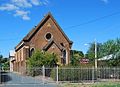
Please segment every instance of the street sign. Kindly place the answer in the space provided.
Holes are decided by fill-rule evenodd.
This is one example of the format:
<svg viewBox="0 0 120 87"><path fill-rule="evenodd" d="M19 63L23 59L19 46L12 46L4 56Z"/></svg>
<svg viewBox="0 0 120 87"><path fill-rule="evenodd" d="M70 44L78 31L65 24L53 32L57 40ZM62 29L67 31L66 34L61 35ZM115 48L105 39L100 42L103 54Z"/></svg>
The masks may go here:
<svg viewBox="0 0 120 87"><path fill-rule="evenodd" d="M80 63L85 64L89 63L89 59L85 58L84 58L80 60Z"/></svg>

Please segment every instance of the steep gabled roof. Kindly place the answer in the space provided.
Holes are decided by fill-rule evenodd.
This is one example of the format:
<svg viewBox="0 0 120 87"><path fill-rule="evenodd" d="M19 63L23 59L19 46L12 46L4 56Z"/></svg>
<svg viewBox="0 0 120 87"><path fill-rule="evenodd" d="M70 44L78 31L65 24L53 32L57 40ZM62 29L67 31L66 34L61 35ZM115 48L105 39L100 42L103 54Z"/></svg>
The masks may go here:
<svg viewBox="0 0 120 87"><path fill-rule="evenodd" d="M53 43L61 50L63 50L63 47L59 44L57 43L53 40L52 40L47 43L49 44L46 44L43 48L44 51L46 51L50 48Z"/></svg>
<svg viewBox="0 0 120 87"><path fill-rule="evenodd" d="M23 42L26 42L30 40L37 32L38 30L39 32L39 30L45 23L49 18L51 18L55 24L60 30L60 31L69 43L72 44L73 42L69 40L69 39L65 33L64 33L62 29L58 24L50 12L42 19L42 20L39 24L28 33L23 39L16 47L20 45L22 41Z"/></svg>
<svg viewBox="0 0 120 87"><path fill-rule="evenodd" d="M46 21L50 18L51 18L56 25L60 30L63 35L64 37L65 35L65 38L69 41L67 42L71 43L73 42L69 40L69 39L63 31L54 18L50 12L42 19L42 20L36 27L34 30L33 28L31 32L30 32L25 36L23 40L29 40L40 28L41 27L43 26Z"/></svg>

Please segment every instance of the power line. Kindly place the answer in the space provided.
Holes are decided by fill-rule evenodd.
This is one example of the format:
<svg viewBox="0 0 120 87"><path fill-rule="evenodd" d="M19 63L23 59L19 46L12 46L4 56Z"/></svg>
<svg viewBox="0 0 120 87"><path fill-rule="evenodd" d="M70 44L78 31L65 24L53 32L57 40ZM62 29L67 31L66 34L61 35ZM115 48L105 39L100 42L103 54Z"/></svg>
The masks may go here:
<svg viewBox="0 0 120 87"><path fill-rule="evenodd" d="M65 29L70 29L81 26L85 25L96 22L97 21L108 18L109 17L120 14L120 11L116 12L115 12L111 14L100 17L95 19L91 20L88 21L77 25L73 25L68 27L63 28ZM0 39L0 41L6 41L13 40L17 40L19 38L11 38L9 39Z"/></svg>
<svg viewBox="0 0 120 87"><path fill-rule="evenodd" d="M88 21L77 25L73 25L65 28L63 29L70 29L81 26L85 25L96 22L97 21L108 18L109 17L120 14L120 10L119 12L117 12L107 15L101 17L91 20Z"/></svg>

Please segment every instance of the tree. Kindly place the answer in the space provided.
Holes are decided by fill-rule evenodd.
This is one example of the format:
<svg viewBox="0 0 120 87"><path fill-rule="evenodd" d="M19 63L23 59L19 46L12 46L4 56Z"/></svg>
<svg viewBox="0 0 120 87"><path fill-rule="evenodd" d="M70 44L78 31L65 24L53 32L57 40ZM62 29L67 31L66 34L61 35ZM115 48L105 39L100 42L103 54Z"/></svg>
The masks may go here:
<svg viewBox="0 0 120 87"><path fill-rule="evenodd" d="M80 59L84 57L84 53L82 51L72 50L71 65L76 66L80 64Z"/></svg>
<svg viewBox="0 0 120 87"><path fill-rule="evenodd" d="M105 56L107 56L112 54L113 56L111 59L106 61L106 63L110 66L116 66L120 65L119 61L120 63L120 38L118 38L114 40L109 40L101 44L102 43L97 43L97 58L101 58ZM95 49L95 45L96 44L92 43L89 48L86 55L87 57L93 60L95 55L94 51Z"/></svg>
<svg viewBox="0 0 120 87"><path fill-rule="evenodd" d="M116 46L117 46L115 41L113 40L108 40L107 42L103 43L101 53L102 51L102 56L104 56L116 53L116 48L117 50Z"/></svg>
<svg viewBox="0 0 120 87"><path fill-rule="evenodd" d="M7 58L3 58L2 54L1 56L0 54L0 66L2 66L4 70L8 70L9 68L9 59Z"/></svg>
<svg viewBox="0 0 120 87"><path fill-rule="evenodd" d="M47 52L45 52L44 57L45 55L44 65L46 66L53 67L57 65L58 60L57 55L53 53L51 54Z"/></svg>
<svg viewBox="0 0 120 87"><path fill-rule="evenodd" d="M42 52L37 50L37 52L36 50L30 58L29 57L27 63L28 67L33 68L38 67L42 67L43 65L46 66L52 67L56 65L57 65L57 55L48 53L49 52Z"/></svg>
<svg viewBox="0 0 120 87"><path fill-rule="evenodd" d="M44 52L37 50L32 54L33 55L29 58L28 58L27 62L28 70L29 70L28 74L34 76L40 75L41 73L42 68L41 68L43 65L47 67L53 67L57 65L58 59L56 54L52 53ZM46 69L45 71L45 75L49 76L51 71L51 69Z"/></svg>
<svg viewBox="0 0 120 87"><path fill-rule="evenodd" d="M95 43L93 43L95 42L91 43L89 48L86 54L85 53L85 57L86 57L93 61L95 57ZM101 51L102 43L97 43L97 58L100 58L101 56Z"/></svg>
<svg viewBox="0 0 120 87"><path fill-rule="evenodd" d="M0 63L1 65L2 61L3 56L1 54L0 56Z"/></svg>
<svg viewBox="0 0 120 87"><path fill-rule="evenodd" d="M118 38L114 40L108 40L107 42L103 43L101 52L103 53L102 56L111 55L112 53L113 57L109 60L108 59L107 64L110 66L120 66L120 39Z"/></svg>
<svg viewBox="0 0 120 87"><path fill-rule="evenodd" d="M10 66L9 61L7 61L3 63L3 69L5 70L9 70L10 67L8 66Z"/></svg>

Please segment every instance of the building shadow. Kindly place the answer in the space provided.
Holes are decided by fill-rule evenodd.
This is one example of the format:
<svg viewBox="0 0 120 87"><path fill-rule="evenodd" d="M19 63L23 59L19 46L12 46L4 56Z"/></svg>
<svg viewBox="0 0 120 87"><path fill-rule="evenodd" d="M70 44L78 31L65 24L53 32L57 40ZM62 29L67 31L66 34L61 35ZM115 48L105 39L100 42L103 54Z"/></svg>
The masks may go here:
<svg viewBox="0 0 120 87"><path fill-rule="evenodd" d="M12 80L12 79L9 74L9 72L3 71L1 73L1 83L5 83Z"/></svg>

